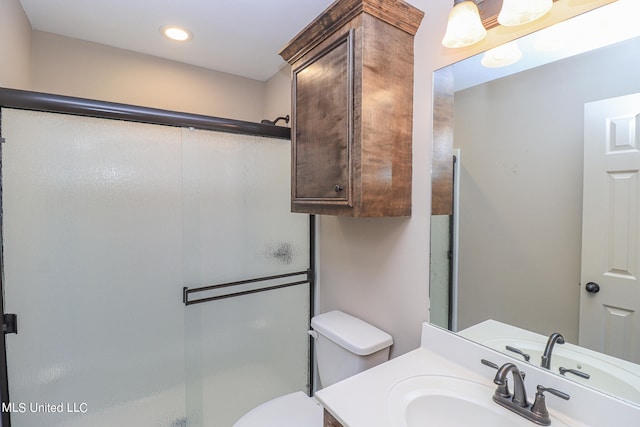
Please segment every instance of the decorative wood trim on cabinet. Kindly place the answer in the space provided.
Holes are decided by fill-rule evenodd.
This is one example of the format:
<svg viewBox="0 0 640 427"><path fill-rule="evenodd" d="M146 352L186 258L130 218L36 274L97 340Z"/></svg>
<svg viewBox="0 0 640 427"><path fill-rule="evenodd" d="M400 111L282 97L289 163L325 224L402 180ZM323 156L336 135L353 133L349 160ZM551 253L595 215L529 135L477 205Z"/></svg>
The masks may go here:
<svg viewBox="0 0 640 427"><path fill-rule="evenodd" d="M482 22L483 26L487 29L490 29L499 25L497 19L499 13L502 6L503 0L485 0L477 5Z"/></svg>
<svg viewBox="0 0 640 427"><path fill-rule="evenodd" d="M413 37L423 16L422 12L401 0L338 0L279 52L292 66L292 212L362 217L409 216L411 211L412 124L413 118Z"/></svg>
<svg viewBox="0 0 640 427"><path fill-rule="evenodd" d="M453 73L451 69L446 69L434 74L434 97L433 110L434 114L432 139L433 143L432 152L432 215L451 215L453 211L453 109L454 105L453 80Z"/></svg>
<svg viewBox="0 0 640 427"><path fill-rule="evenodd" d="M324 412L324 422L323 426L326 427L343 427L343 425L337 420L325 409Z"/></svg>
<svg viewBox="0 0 640 427"><path fill-rule="evenodd" d="M330 5L323 13L305 28L279 52L280 56L289 63L295 62L328 36L342 27L358 15L366 13L383 21L414 36L419 26L424 14L417 9L401 0L339 0Z"/></svg>
<svg viewBox="0 0 640 427"><path fill-rule="evenodd" d="M352 174L353 116L354 90L353 86L354 50L354 30L350 29L341 33L327 46L310 52L292 71L292 94L294 115L292 125L293 133L298 132L296 142L292 144L292 201L299 202L353 207L352 192ZM317 143L324 140L332 143Z"/></svg>

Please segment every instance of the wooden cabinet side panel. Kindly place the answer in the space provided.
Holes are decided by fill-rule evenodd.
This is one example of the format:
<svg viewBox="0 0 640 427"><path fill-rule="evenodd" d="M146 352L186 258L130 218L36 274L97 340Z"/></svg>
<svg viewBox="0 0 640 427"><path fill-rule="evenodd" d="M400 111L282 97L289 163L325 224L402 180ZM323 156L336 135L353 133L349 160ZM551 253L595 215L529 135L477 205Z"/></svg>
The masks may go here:
<svg viewBox="0 0 640 427"><path fill-rule="evenodd" d="M368 15L363 15L362 57L361 117L362 161L361 165L362 185L362 209L372 216L409 216L411 212L413 94L413 37L409 34Z"/></svg>
<svg viewBox="0 0 640 427"><path fill-rule="evenodd" d="M343 425L337 420L325 409L324 412L324 427L343 427Z"/></svg>

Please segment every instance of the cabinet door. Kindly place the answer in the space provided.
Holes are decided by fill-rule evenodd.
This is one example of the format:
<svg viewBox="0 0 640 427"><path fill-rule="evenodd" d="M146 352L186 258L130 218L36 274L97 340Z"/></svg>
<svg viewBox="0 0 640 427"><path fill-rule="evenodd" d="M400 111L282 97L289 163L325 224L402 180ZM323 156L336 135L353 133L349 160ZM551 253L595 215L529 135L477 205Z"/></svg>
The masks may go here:
<svg viewBox="0 0 640 427"><path fill-rule="evenodd" d="M326 47L320 46L309 53L303 63L293 70L294 133L292 165L293 169L292 192L293 201L309 203L334 204L351 206L351 156L353 100L353 30Z"/></svg>

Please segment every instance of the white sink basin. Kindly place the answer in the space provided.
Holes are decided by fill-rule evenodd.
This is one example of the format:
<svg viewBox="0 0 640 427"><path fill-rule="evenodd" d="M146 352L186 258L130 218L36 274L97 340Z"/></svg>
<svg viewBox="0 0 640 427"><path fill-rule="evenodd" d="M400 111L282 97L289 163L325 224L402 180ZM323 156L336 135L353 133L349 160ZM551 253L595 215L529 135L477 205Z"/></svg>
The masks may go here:
<svg viewBox="0 0 640 427"><path fill-rule="evenodd" d="M422 375L408 378L399 382L390 390L387 400L387 413L390 424L395 427L422 427L427 426L450 427L470 426L513 427L530 427L536 424L496 404L492 399L495 387L458 377L434 375ZM560 427L568 425L557 418L552 417L552 426Z"/></svg>

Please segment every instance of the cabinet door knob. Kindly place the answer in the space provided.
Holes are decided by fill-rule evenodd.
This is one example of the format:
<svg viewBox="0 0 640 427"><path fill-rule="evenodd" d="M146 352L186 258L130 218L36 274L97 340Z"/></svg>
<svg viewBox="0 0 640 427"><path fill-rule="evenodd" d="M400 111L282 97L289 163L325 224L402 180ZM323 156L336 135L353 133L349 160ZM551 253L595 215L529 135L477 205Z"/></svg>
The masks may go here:
<svg viewBox="0 0 640 427"><path fill-rule="evenodd" d="M343 189L344 188L340 185L335 185L334 189L336 193L341 192Z"/></svg>

